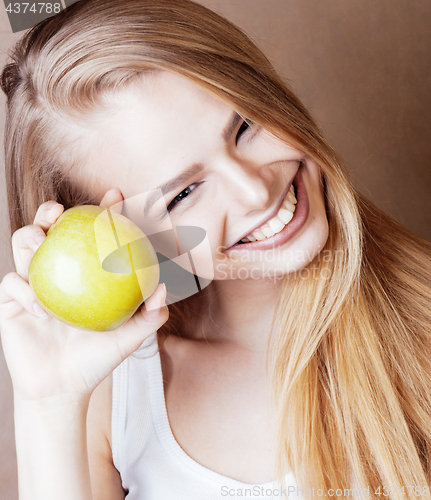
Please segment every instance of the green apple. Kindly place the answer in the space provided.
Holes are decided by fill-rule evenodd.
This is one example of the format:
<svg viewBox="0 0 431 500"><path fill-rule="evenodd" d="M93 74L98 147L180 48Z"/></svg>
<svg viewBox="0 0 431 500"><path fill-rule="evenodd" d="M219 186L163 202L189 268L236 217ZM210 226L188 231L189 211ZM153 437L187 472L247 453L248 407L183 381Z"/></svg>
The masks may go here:
<svg viewBox="0 0 431 500"><path fill-rule="evenodd" d="M148 238L132 221L117 213L98 206L84 205L67 209L48 230L47 237L32 258L29 269L29 282L38 299L46 310L55 318L74 327L98 331L115 330L129 319L146 298L150 296L158 285L160 273L157 256Z"/></svg>

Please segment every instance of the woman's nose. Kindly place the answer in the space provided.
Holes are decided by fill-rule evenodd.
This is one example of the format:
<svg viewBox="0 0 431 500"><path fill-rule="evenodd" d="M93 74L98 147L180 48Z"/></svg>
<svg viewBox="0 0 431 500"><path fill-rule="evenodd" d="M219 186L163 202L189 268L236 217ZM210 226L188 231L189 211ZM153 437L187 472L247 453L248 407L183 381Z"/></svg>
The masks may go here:
<svg viewBox="0 0 431 500"><path fill-rule="evenodd" d="M249 212L253 210L261 210L269 207L271 200L271 180L262 175L262 170L254 166L231 160L226 166L225 172L225 181L231 192L231 200L236 200Z"/></svg>

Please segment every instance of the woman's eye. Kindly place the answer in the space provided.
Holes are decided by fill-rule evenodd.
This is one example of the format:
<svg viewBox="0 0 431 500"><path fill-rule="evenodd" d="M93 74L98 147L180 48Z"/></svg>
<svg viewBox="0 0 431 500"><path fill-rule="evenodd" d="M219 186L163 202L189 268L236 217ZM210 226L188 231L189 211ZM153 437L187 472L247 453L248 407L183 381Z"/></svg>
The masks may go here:
<svg viewBox="0 0 431 500"><path fill-rule="evenodd" d="M242 135L252 124L253 123L249 120L247 119L245 120L244 120L239 129L237 134L235 143L237 143L239 139Z"/></svg>
<svg viewBox="0 0 431 500"><path fill-rule="evenodd" d="M167 209L168 213L172 211L172 210L177 204L178 203L188 196L195 188L191 189L193 186L197 187L197 183L196 183L189 186L182 191L171 201L167 207Z"/></svg>

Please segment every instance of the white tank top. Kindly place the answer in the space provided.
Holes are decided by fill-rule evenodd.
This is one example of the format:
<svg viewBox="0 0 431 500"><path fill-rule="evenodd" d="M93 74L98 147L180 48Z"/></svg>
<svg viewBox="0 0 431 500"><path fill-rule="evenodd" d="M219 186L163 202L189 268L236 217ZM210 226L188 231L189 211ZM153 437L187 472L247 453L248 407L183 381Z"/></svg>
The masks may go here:
<svg viewBox="0 0 431 500"><path fill-rule="evenodd" d="M222 475L203 466L187 455L177 442L171 430L166 409L160 355L157 351L157 334L153 334L134 355L129 357L113 371L112 432L112 443L113 461L121 476L123 488L128 490L127 500L217 500L227 498L251 498L260 499L301 498L292 473L286 474L284 490L275 482L252 485L244 483Z"/></svg>

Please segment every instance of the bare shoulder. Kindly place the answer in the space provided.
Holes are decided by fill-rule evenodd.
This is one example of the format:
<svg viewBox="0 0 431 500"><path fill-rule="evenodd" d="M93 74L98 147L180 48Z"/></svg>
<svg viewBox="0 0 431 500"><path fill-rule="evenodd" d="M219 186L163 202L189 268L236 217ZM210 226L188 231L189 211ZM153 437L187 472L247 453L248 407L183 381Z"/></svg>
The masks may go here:
<svg viewBox="0 0 431 500"><path fill-rule="evenodd" d="M102 381L94 391L91 397L87 417L87 440L90 471L93 494L94 500L124 500L125 496L125 492L122 487L120 474L113 464L111 441L112 388L112 374Z"/></svg>

